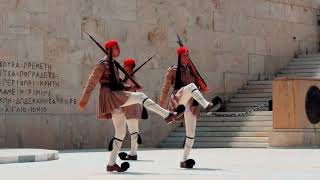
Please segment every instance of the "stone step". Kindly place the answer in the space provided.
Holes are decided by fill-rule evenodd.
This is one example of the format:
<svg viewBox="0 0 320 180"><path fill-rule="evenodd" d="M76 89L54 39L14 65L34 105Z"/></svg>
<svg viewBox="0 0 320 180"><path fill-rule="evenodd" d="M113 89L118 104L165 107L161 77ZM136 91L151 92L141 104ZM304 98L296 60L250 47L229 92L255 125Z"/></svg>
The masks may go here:
<svg viewBox="0 0 320 180"><path fill-rule="evenodd" d="M316 57L305 57L293 58L291 61L297 62L302 61L320 61L320 57L318 56L314 56Z"/></svg>
<svg viewBox="0 0 320 180"><path fill-rule="evenodd" d="M272 89L272 85L246 85L242 87L244 88L242 89Z"/></svg>
<svg viewBox="0 0 320 180"><path fill-rule="evenodd" d="M311 54L305 54L297 56L300 58L309 58L316 57L320 57L320 53L313 53Z"/></svg>
<svg viewBox="0 0 320 180"><path fill-rule="evenodd" d="M267 137L195 137L195 141L198 142L268 142L269 138ZM179 143L183 142L185 140L185 136L180 136L182 137L170 137L166 139L163 143L175 143L173 142Z"/></svg>
<svg viewBox="0 0 320 180"><path fill-rule="evenodd" d="M271 126L261 127L237 127L239 126L234 127L230 127L224 126L226 127L220 126L218 127L198 127L196 131L200 132L204 132L221 131L230 132L234 131L247 132L252 132L259 131L264 132L273 130ZM176 129L176 132L185 132L185 127L180 127Z"/></svg>
<svg viewBox="0 0 320 180"><path fill-rule="evenodd" d="M264 81L260 80L262 81L256 81L252 80L247 82L249 83L247 84L252 85L272 85L272 81L268 80Z"/></svg>
<svg viewBox="0 0 320 180"><path fill-rule="evenodd" d="M202 122L230 122L237 121L235 122L242 121L272 121L272 115L268 115L270 116L249 116L231 117L207 117L201 116L199 122L199 123Z"/></svg>
<svg viewBox="0 0 320 180"><path fill-rule="evenodd" d="M291 66L300 65L298 66L303 65L320 65L320 61L291 61L287 64Z"/></svg>
<svg viewBox="0 0 320 180"><path fill-rule="evenodd" d="M283 74L288 74L303 73L320 73L320 69L283 69L285 70L281 70L280 73Z"/></svg>
<svg viewBox="0 0 320 180"><path fill-rule="evenodd" d="M234 127L238 126L255 127L265 127L272 126L272 120L268 120L270 121L241 121L235 122L236 121L226 122L206 121L200 121L197 123L197 127Z"/></svg>
<svg viewBox="0 0 320 180"><path fill-rule="evenodd" d="M268 103L266 102L229 102L225 104L227 105L225 106L230 107L255 107L261 105L265 103ZM263 106L268 106L267 104Z"/></svg>
<svg viewBox="0 0 320 180"><path fill-rule="evenodd" d="M320 69L320 65L304 65L302 66L287 66L283 69L286 70L298 70L302 69L309 70L316 69L316 70Z"/></svg>
<svg viewBox="0 0 320 180"><path fill-rule="evenodd" d="M320 77L320 73L301 73L287 74L289 73L285 74L280 74L282 73L276 75L279 77Z"/></svg>
<svg viewBox="0 0 320 180"><path fill-rule="evenodd" d="M266 102L272 98L261 98L257 97L259 98L232 98L228 101L231 102Z"/></svg>
<svg viewBox="0 0 320 180"><path fill-rule="evenodd" d="M250 110L254 108L252 107L226 107L226 111L229 112L245 112ZM258 110L261 111L269 111L269 107L265 106L266 107L262 107Z"/></svg>
<svg viewBox="0 0 320 180"><path fill-rule="evenodd" d="M291 66L289 65L284 68L290 70L297 69L320 69L320 65L295 65Z"/></svg>
<svg viewBox="0 0 320 180"><path fill-rule="evenodd" d="M241 94L248 94L263 93L272 93L272 89L240 89L238 92Z"/></svg>
<svg viewBox="0 0 320 180"><path fill-rule="evenodd" d="M269 112L263 111L255 111L250 114L244 117L259 116L271 116L273 115L272 111L267 111ZM232 114L236 112L241 112L239 111L235 111L233 112L215 112L218 114L225 114L227 115ZM216 117L216 116L205 113L203 113L202 112L201 117Z"/></svg>
<svg viewBox="0 0 320 180"><path fill-rule="evenodd" d="M258 143L240 142L202 142L198 142L196 140L193 147L196 148L266 148L270 145L267 143ZM160 147L165 148L181 148L182 146L182 142L181 144L173 143L162 143L161 142Z"/></svg>
<svg viewBox="0 0 320 180"><path fill-rule="evenodd" d="M311 64L307 65L298 65L292 66L288 65L284 68L287 69L319 69L320 67L320 65L316 65Z"/></svg>
<svg viewBox="0 0 320 180"><path fill-rule="evenodd" d="M247 94L249 93L242 94L238 93L240 94L234 94L233 97L236 98L270 98L272 97L272 93L255 93Z"/></svg>
<svg viewBox="0 0 320 180"><path fill-rule="evenodd" d="M202 132L196 131L196 136L197 138L204 137L269 137L270 133L270 132L263 131L259 132L250 132L234 131L228 132L222 131L224 132L218 131ZM175 131L171 133L169 137L185 137L185 132L177 132Z"/></svg>

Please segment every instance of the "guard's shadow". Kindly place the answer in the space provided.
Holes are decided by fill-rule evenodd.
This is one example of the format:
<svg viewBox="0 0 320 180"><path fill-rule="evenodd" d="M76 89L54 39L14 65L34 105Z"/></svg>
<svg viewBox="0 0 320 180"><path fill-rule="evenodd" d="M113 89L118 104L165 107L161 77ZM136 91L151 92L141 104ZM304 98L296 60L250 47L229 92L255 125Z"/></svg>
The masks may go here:
<svg viewBox="0 0 320 180"><path fill-rule="evenodd" d="M153 160L136 160L134 161L129 161L132 162L156 162Z"/></svg>
<svg viewBox="0 0 320 180"><path fill-rule="evenodd" d="M149 173L135 172L112 172L108 173L96 173L94 174L107 175L161 175L158 173Z"/></svg>
<svg viewBox="0 0 320 180"><path fill-rule="evenodd" d="M196 171L221 171L224 169L220 169L206 168L192 168L188 169L178 169L181 170Z"/></svg>
<svg viewBox="0 0 320 180"><path fill-rule="evenodd" d="M94 174L111 175L162 175L166 176L171 175L180 175L178 174L171 174L155 173L138 172L133 172L127 171L125 172L118 172L102 173L96 173ZM204 168L193 168L191 169L178 169L176 170L187 171L220 171L224 169L220 169ZM179 174L182 175L201 175L199 174Z"/></svg>
<svg viewBox="0 0 320 180"><path fill-rule="evenodd" d="M122 173L115 173L113 174L122 175L157 175L159 174L153 173L149 173L135 172L124 172Z"/></svg>

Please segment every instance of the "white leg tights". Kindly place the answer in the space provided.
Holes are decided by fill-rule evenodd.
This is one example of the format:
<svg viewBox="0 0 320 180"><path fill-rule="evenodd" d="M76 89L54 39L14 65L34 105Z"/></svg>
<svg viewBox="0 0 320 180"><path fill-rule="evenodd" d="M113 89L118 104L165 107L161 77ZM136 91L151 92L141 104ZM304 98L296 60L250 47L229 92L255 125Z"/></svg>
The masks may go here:
<svg viewBox="0 0 320 180"><path fill-rule="evenodd" d="M158 114L164 118L168 117L170 111L164 109L157 104L146 96L144 93L140 92L130 92L130 95L128 100L121 107L129 106L130 105L135 104L139 104L143 105L146 109L150 110Z"/></svg>
<svg viewBox="0 0 320 180"><path fill-rule="evenodd" d="M184 150L182 161L186 161L187 160L194 143L195 132L196 128L197 118L196 116L191 113L193 112L188 111L184 113L185 123L186 133L186 137L185 141Z"/></svg>
<svg viewBox="0 0 320 180"><path fill-rule="evenodd" d="M188 103L191 98L192 98L198 102L203 108L206 108L209 104L209 103L203 96L194 83L190 83L189 85L183 87L183 93L180 99L179 103L184 105Z"/></svg>
<svg viewBox="0 0 320 180"><path fill-rule="evenodd" d="M139 128L139 120L137 119L129 119L128 121L127 119L127 124L131 137L131 148L130 155L132 156L137 155L138 144Z"/></svg>
<svg viewBox="0 0 320 180"><path fill-rule="evenodd" d="M112 114L112 118L115 130L115 135L114 139L111 143L112 149L109 160L108 165L112 166L112 165L116 164L116 159L119 151L120 151L122 144L122 142L125 136L126 132L126 125L125 118L126 120L124 113L120 112L115 112L113 113Z"/></svg>

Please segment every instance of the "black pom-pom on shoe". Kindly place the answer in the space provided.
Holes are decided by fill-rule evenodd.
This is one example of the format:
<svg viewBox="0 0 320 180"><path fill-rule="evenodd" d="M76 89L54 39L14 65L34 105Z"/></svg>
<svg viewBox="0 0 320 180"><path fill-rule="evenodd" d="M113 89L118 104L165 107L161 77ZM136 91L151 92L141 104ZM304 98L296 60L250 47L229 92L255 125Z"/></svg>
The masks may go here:
<svg viewBox="0 0 320 180"><path fill-rule="evenodd" d="M211 102L212 102L215 108L215 111L217 111L222 107L223 101L221 97L217 96L214 98L213 98Z"/></svg>
<svg viewBox="0 0 320 180"><path fill-rule="evenodd" d="M222 98L218 97L220 96L216 96L216 97L212 99L211 103L208 103L210 104L206 107L205 111L208 112L212 111L213 112L219 111L221 108L222 110L223 102Z"/></svg>
<svg viewBox="0 0 320 180"><path fill-rule="evenodd" d="M127 156L128 154L124 152L120 152L118 155L118 157L122 160L127 160Z"/></svg>
<svg viewBox="0 0 320 180"><path fill-rule="evenodd" d="M127 162L123 162L121 165L121 169L124 171L126 171L130 168L130 164Z"/></svg>
<svg viewBox="0 0 320 180"><path fill-rule="evenodd" d="M187 161L186 159L186 164L187 168L193 168L194 164L195 166L195 161L192 159L188 159Z"/></svg>
<svg viewBox="0 0 320 180"><path fill-rule="evenodd" d="M178 105L177 108L177 113L183 113L185 110L185 106L183 105Z"/></svg>
<svg viewBox="0 0 320 180"><path fill-rule="evenodd" d="M195 166L195 161L192 159L188 159L188 160L181 162L180 165L181 168L189 169L193 168L194 164Z"/></svg>

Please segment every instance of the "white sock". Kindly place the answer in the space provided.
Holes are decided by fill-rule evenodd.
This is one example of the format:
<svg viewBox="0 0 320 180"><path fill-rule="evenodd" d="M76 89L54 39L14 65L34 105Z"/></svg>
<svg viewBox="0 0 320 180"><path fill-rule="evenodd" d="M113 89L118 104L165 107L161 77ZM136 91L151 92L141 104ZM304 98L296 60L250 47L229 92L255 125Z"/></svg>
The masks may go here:
<svg viewBox="0 0 320 180"><path fill-rule="evenodd" d="M203 108L207 108L209 104L209 103L203 96L200 91L196 88L197 89L194 89L191 91L193 99L197 101Z"/></svg>
<svg viewBox="0 0 320 180"><path fill-rule="evenodd" d="M194 143L194 139L191 137L188 138L187 136L185 140L184 152L182 161L186 161L187 160L189 155Z"/></svg>
<svg viewBox="0 0 320 180"><path fill-rule="evenodd" d="M194 143L195 132L197 120L197 118L193 113L188 111L184 113L185 123L186 132L186 136L184 149L183 158L182 156L182 161L186 161L187 160Z"/></svg>
<svg viewBox="0 0 320 180"><path fill-rule="evenodd" d="M168 117L170 111L167 110L161 107L152 100L145 95L144 93L138 92L131 92L129 98L121 107L123 107L128 106L134 104L140 104L145 107L145 108L154 112L158 114L164 118Z"/></svg>
<svg viewBox="0 0 320 180"><path fill-rule="evenodd" d="M142 104L145 108L154 112L158 114L164 118L168 117L170 112L170 111L167 110L161 107L149 98L146 98L143 102L143 104Z"/></svg>
<svg viewBox="0 0 320 180"><path fill-rule="evenodd" d="M137 155L138 144L137 140L138 142L138 135L140 134L136 133L132 133L134 134L131 134L131 148L130 155L133 156Z"/></svg>
<svg viewBox="0 0 320 180"><path fill-rule="evenodd" d="M110 154L108 165L112 166L112 165L116 164L116 159L118 154L120 150L122 145L122 141L117 140L119 139L114 139L113 142L112 148L113 146L113 148Z"/></svg>
<svg viewBox="0 0 320 180"><path fill-rule="evenodd" d="M109 144L109 147L112 147L108 164L109 165L113 166L112 165L116 164L116 159L121 148L123 139L124 139L126 132L126 128L125 115L119 111L116 111L112 113L112 118L115 130L115 136L114 136L112 144Z"/></svg>

